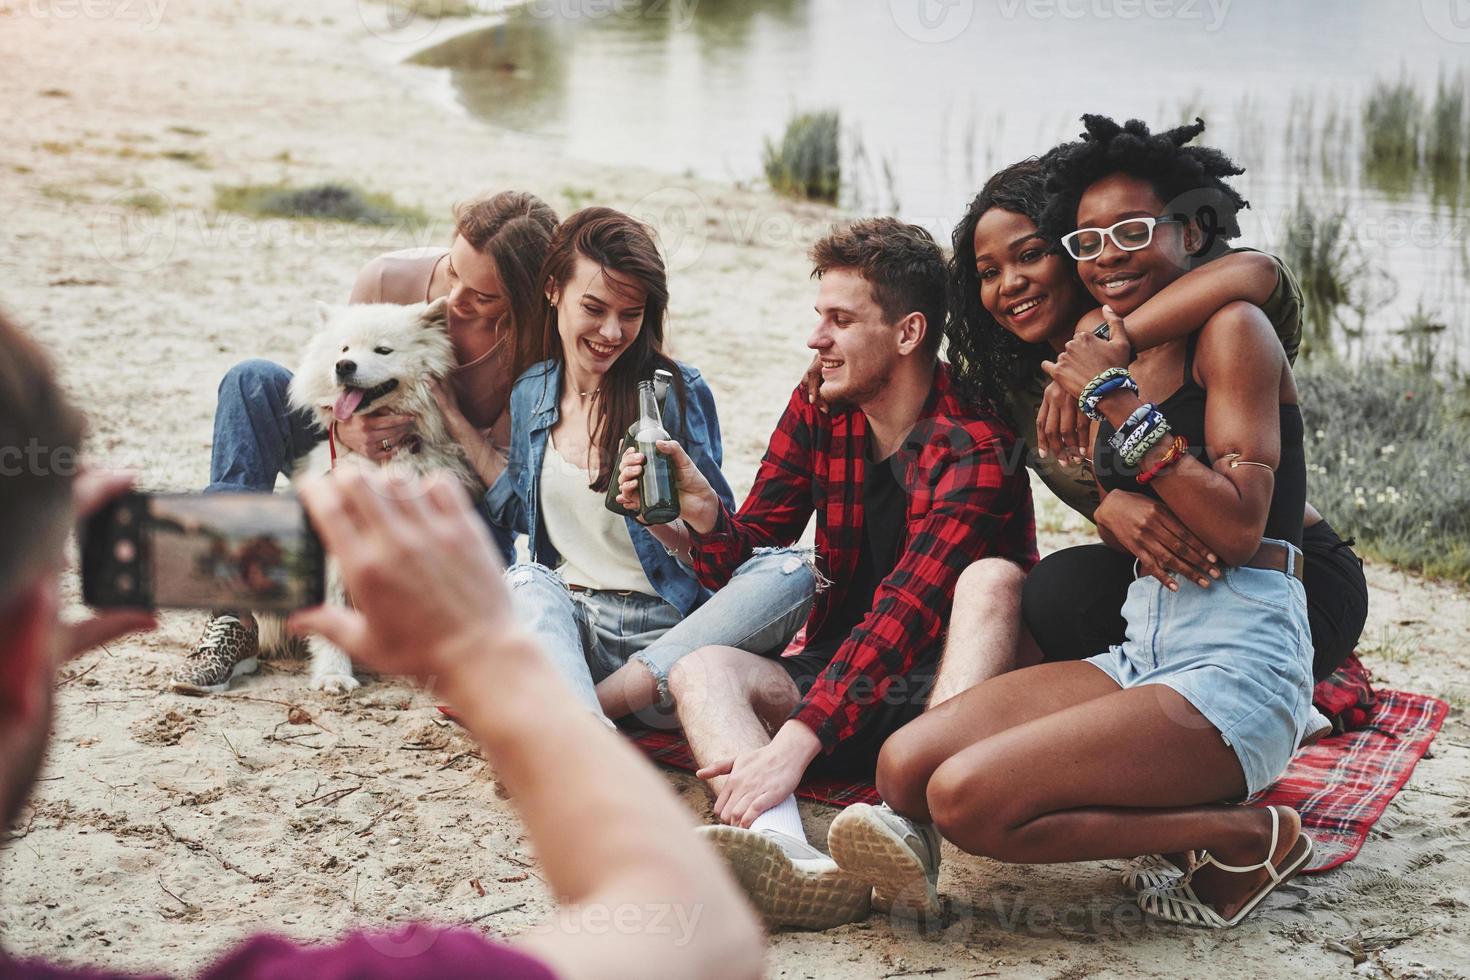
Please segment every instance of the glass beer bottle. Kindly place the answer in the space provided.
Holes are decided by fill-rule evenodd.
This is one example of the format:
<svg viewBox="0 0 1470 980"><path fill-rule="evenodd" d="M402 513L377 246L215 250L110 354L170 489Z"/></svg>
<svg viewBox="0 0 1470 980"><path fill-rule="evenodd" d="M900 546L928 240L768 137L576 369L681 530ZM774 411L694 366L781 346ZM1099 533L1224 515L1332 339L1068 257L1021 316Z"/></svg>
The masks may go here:
<svg viewBox="0 0 1470 980"><path fill-rule="evenodd" d="M617 500L619 493L619 475L621 468L623 455L631 448L636 448L636 435L641 423L635 420L626 431L613 461L614 472L609 481L605 497L605 506L608 511L627 517L637 517L640 511L626 509ZM654 371L653 382L654 394L658 404L662 405L674 378L670 371L661 368Z"/></svg>
<svg viewBox="0 0 1470 980"><path fill-rule="evenodd" d="M634 438L637 451L644 456L643 470L639 482L640 505L639 515L644 524L661 524L671 522L679 516L679 503L673 464L669 457L657 449L656 442L670 438L662 423L653 381L644 381L639 384L640 413Z"/></svg>

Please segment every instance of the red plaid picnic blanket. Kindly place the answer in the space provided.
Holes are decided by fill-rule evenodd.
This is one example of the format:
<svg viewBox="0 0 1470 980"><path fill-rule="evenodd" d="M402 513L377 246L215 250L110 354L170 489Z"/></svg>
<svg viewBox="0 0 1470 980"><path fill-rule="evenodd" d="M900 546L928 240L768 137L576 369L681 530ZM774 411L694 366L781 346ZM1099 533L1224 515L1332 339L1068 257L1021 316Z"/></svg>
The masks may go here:
<svg viewBox="0 0 1470 980"><path fill-rule="evenodd" d="M1440 699L1402 691L1380 690L1371 715L1362 728L1329 737L1299 752L1280 780L1248 801L1251 805L1289 805L1300 813L1316 847L1308 874L1330 870L1358 856L1370 830L1411 775L1419 759L1424 756L1447 715L1448 705Z"/></svg>
<svg viewBox="0 0 1470 980"><path fill-rule="evenodd" d="M1326 738L1297 755L1280 781L1248 802L1252 805L1284 804L1298 810L1317 847L1308 873L1323 872L1349 861L1360 852L1369 830L1407 781L1445 719L1449 705L1438 699L1404 691L1379 691L1371 715L1362 728ZM878 803L880 798L871 782L824 779L805 782L796 790L799 797L841 808L857 802ZM662 731L634 734L633 739L651 759L665 766L692 771L697 767L681 735Z"/></svg>

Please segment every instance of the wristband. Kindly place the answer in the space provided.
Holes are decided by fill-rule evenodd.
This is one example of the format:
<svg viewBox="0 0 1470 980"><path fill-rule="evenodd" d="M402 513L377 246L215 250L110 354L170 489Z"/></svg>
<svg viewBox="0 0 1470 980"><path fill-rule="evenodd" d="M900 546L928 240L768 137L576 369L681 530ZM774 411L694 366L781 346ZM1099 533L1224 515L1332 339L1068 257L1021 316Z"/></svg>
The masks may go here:
<svg viewBox="0 0 1470 980"><path fill-rule="evenodd" d="M1124 463L1130 467L1136 468L1153 448L1162 442L1170 434L1171 429L1167 421L1160 415L1158 425L1147 432L1131 451L1124 454Z"/></svg>
<svg viewBox="0 0 1470 980"><path fill-rule="evenodd" d="M1113 367L1105 370L1092 379L1083 389L1078 398L1079 411L1094 421L1102 421L1103 417L1097 408L1098 403L1106 395L1118 390L1128 390L1138 394L1139 389L1126 368Z"/></svg>
<svg viewBox="0 0 1470 980"><path fill-rule="evenodd" d="M1156 464L1138 475L1136 479L1140 485L1147 485L1164 471L1182 459L1188 448L1187 440L1181 435L1176 435L1170 447Z"/></svg>
<svg viewBox="0 0 1470 980"><path fill-rule="evenodd" d="M1145 403L1139 411L1135 411L1125 423L1109 437L1109 442L1116 451L1125 456L1130 455L1146 434L1158 427L1164 418L1153 403Z"/></svg>
<svg viewBox="0 0 1470 980"><path fill-rule="evenodd" d="M1115 450L1121 450L1123 441L1127 438L1126 433L1131 431L1133 427L1143 423L1155 406L1151 403L1144 403L1130 415L1128 419L1118 428L1110 438L1110 442Z"/></svg>

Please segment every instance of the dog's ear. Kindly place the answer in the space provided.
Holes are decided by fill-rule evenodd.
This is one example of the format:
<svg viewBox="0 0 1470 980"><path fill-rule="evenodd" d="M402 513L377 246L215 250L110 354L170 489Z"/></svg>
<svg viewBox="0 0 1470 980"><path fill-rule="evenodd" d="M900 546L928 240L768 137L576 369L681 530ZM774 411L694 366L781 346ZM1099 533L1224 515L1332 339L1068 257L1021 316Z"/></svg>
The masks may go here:
<svg viewBox="0 0 1470 980"><path fill-rule="evenodd" d="M319 300L315 303L318 314L319 324L326 325L332 316L333 306Z"/></svg>
<svg viewBox="0 0 1470 980"><path fill-rule="evenodd" d="M422 322L427 326L439 329L447 329L447 320L448 298L442 297L428 304L421 317Z"/></svg>

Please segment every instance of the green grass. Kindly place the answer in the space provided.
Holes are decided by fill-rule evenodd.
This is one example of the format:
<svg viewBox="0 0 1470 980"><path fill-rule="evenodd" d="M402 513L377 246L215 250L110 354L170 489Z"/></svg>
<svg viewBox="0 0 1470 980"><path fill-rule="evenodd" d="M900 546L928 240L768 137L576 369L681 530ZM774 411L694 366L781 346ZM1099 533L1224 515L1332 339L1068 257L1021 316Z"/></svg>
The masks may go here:
<svg viewBox="0 0 1470 980"><path fill-rule="evenodd" d="M399 225L422 227L432 220L422 209L400 204L389 194L366 192L353 186L334 183L325 183L302 188L282 184L229 186L216 186L215 203L219 209L259 217L275 217L306 220L335 221L385 227Z"/></svg>
<svg viewBox="0 0 1470 980"><path fill-rule="evenodd" d="M1380 627L1376 636L1365 636L1360 640L1358 652L1365 656L1371 656L1375 662L1388 662L1404 666L1411 664L1415 658L1424 648L1424 630L1385 625Z"/></svg>
<svg viewBox="0 0 1470 980"><path fill-rule="evenodd" d="M212 166L205 152L192 150L171 150L160 153L160 157L178 162L186 163L199 169L211 169Z"/></svg>
<svg viewBox="0 0 1470 980"><path fill-rule="evenodd" d="M155 192L145 190L136 192L120 199L120 203L129 208L155 215L160 214L169 207L168 201L162 196Z"/></svg>
<svg viewBox="0 0 1470 980"><path fill-rule="evenodd" d="M841 184L840 138L840 117L836 110L823 110L816 112L798 114L789 121L779 144L766 140L763 158L764 170L769 184L775 192L805 199L836 203Z"/></svg>
<svg viewBox="0 0 1470 980"><path fill-rule="evenodd" d="M1303 367L1297 374L1305 424L1310 499L1344 536L1355 537L1364 552L1402 567L1463 584L1470 584L1470 428L1470 385L1463 379L1440 381L1403 360L1379 362L1353 369L1331 360Z"/></svg>
<svg viewBox="0 0 1470 980"><path fill-rule="evenodd" d="M571 185L564 185L561 189L560 193L567 206L566 214L575 212L594 203L597 199L597 194L594 189L578 187Z"/></svg>
<svg viewBox="0 0 1470 980"><path fill-rule="evenodd" d="M57 184L45 184L40 187L39 191L43 197L65 204L75 204L90 203L93 199L88 195L79 191L69 185Z"/></svg>

